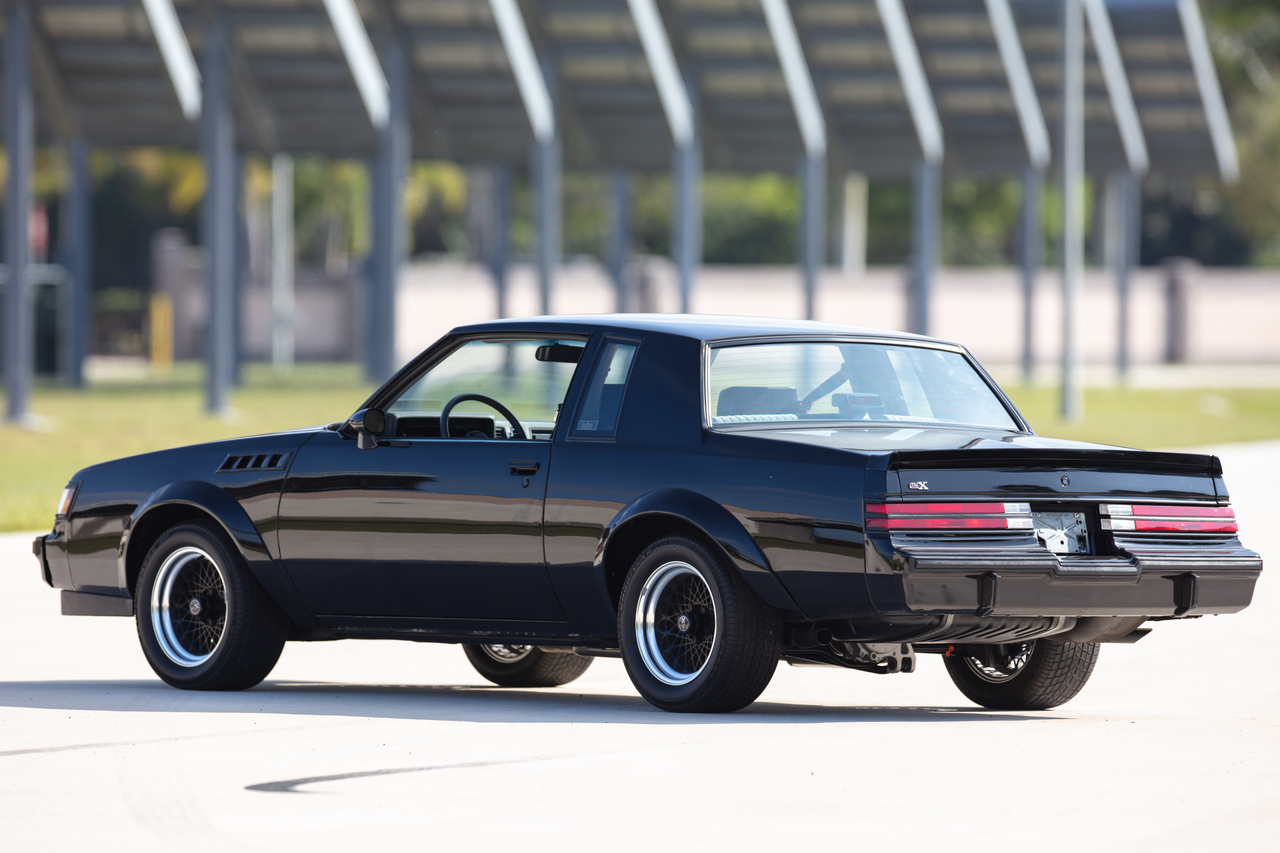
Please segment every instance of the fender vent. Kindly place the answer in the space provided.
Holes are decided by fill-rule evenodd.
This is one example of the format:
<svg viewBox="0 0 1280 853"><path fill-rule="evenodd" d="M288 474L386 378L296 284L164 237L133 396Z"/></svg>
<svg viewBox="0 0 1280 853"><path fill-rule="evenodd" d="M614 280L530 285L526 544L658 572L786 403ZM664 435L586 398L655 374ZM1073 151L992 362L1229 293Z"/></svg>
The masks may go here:
<svg viewBox="0 0 1280 853"><path fill-rule="evenodd" d="M288 452L267 454L229 455L219 467L216 472L223 472L247 470L276 470L283 469L289 456Z"/></svg>

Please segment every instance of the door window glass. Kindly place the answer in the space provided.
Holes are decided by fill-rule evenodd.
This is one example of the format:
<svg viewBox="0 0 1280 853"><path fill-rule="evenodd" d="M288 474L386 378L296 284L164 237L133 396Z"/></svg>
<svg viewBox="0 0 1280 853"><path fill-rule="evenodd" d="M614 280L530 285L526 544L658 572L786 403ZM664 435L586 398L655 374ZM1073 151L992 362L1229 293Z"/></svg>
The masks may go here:
<svg viewBox="0 0 1280 853"><path fill-rule="evenodd" d="M624 390L637 349L636 344L614 341L607 341L587 386L578 418L574 426L572 435L588 437L610 437L615 434L621 409Z"/></svg>
<svg viewBox="0 0 1280 853"><path fill-rule="evenodd" d="M549 440L573 375L585 345L582 341L543 338L526 340L468 341L435 365L388 407L388 431L405 438L440 438L440 414L445 405L457 395L472 394L485 396L501 404L514 416L529 439ZM449 414L450 438L508 438L514 435L509 417L481 401L470 400L459 402Z"/></svg>

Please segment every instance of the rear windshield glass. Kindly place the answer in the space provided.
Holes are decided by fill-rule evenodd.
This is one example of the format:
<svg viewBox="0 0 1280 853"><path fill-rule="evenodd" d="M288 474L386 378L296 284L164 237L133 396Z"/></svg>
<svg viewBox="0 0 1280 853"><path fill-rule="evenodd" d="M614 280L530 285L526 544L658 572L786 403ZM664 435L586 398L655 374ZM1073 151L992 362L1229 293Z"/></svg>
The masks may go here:
<svg viewBox="0 0 1280 853"><path fill-rule="evenodd" d="M1017 431L1017 425L990 388L961 354L945 350L872 343L805 342L727 346L710 350L709 405L712 425L805 421L902 422L956 424Z"/></svg>

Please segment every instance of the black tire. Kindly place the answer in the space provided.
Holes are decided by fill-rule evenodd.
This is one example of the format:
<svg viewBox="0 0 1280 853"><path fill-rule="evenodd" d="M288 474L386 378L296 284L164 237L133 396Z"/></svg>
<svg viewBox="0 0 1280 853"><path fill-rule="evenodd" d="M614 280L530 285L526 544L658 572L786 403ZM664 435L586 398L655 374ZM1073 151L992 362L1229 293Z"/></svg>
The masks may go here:
<svg viewBox="0 0 1280 853"><path fill-rule="evenodd" d="M569 683L581 676L591 665L593 659L568 652L545 652L537 647L499 644L464 644L463 649L470 662L480 675L497 685L505 687L554 687Z"/></svg>
<svg viewBox="0 0 1280 853"><path fill-rule="evenodd" d="M154 543L144 561L135 592L136 627L145 657L158 676L173 687L195 690L243 690L260 683L277 663L288 634L290 621L253 576L239 552L215 524L208 522L185 522L168 530Z"/></svg>
<svg viewBox="0 0 1280 853"><path fill-rule="evenodd" d="M672 712L721 713L736 711L752 703L769 684L779 661L782 620L759 599L722 555L699 540L674 535L654 543L636 559L624 583L620 602L618 630L625 668L637 690L651 705Z"/></svg>
<svg viewBox="0 0 1280 853"><path fill-rule="evenodd" d="M1046 710L1066 703L1077 695L1089 679L1098 658L1099 643L1050 642L1040 638L1030 643L999 646L966 645L958 647L944 660L948 673L963 694L978 705L995 710Z"/></svg>

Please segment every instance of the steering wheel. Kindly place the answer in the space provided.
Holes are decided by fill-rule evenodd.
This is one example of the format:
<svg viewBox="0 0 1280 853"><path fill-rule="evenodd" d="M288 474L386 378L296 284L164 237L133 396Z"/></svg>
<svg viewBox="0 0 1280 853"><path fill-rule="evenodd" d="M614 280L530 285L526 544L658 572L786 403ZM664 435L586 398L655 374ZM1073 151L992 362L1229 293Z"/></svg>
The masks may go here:
<svg viewBox="0 0 1280 853"><path fill-rule="evenodd" d="M514 438L523 440L527 437L525 431L514 415L503 405L492 398L481 394L470 393L454 396L444 407L440 416L440 422L441 436L445 438L450 437L448 426L449 415L456 405L465 401L473 401L480 402L494 409L503 415L511 425Z"/></svg>

